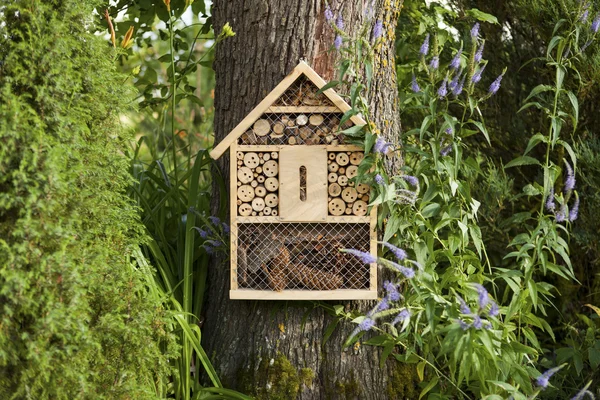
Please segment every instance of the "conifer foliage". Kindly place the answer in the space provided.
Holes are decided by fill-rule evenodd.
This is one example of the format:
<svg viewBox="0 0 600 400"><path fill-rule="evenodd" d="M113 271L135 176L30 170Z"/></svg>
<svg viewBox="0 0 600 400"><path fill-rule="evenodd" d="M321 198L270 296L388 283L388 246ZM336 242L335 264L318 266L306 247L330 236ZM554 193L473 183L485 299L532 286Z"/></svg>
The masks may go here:
<svg viewBox="0 0 600 400"><path fill-rule="evenodd" d="M158 298L148 295L141 272L130 255L143 238L136 210L124 192L131 182L124 155L131 137L121 128L118 116L130 104L131 94L123 83L126 78L115 71L113 49L102 39L94 35L93 8L99 2L84 0L10 0L0 5L0 399L155 398L167 366L163 349L170 344L165 313Z"/></svg>

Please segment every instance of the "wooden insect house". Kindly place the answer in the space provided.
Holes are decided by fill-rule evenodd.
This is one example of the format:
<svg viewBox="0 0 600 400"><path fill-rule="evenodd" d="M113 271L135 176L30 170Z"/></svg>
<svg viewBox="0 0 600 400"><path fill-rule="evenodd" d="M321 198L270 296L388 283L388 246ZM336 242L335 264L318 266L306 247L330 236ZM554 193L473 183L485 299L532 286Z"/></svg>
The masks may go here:
<svg viewBox="0 0 600 400"><path fill-rule="evenodd" d="M351 108L332 88L318 93L326 83L307 63L301 62L211 151L211 157L217 160L229 147L231 164L230 188L231 214L231 282L230 299L374 299L377 295L376 264L367 264L339 249L356 249L376 255L376 209L368 210L370 186L354 182L358 167L363 157L363 149L349 144L341 131L353 125L364 125L365 121L359 116L353 116L340 127L342 115Z"/></svg>

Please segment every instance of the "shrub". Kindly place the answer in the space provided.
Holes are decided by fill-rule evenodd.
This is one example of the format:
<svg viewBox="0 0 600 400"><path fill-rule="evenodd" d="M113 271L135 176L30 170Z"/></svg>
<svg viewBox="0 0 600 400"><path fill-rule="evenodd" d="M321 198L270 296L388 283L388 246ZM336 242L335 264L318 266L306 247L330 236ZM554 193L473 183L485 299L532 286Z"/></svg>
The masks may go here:
<svg viewBox="0 0 600 400"><path fill-rule="evenodd" d="M0 7L0 195L0 398L68 399L81 398L154 398L157 394L154 387L166 371L167 363L160 347L170 344L160 299L146 295L147 289L130 253L144 239L135 208L124 193L132 181L127 172L128 160L123 156L131 137L120 128L119 113L129 106L131 94L123 76L115 71L113 56L105 41L93 34L92 9L99 2L66 0L40 1L13 0Z"/></svg>

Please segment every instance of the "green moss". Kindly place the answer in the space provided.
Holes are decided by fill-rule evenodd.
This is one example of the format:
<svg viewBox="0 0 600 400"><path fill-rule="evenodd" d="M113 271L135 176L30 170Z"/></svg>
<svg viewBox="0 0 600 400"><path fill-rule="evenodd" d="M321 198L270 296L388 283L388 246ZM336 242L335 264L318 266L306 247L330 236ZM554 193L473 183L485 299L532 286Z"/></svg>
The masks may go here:
<svg viewBox="0 0 600 400"><path fill-rule="evenodd" d="M356 379L354 370L350 370L347 377L338 378L330 373L329 378L325 383L325 397L328 399L347 399L349 400L359 398L362 393L362 389L357 379Z"/></svg>
<svg viewBox="0 0 600 400"><path fill-rule="evenodd" d="M415 364L408 364L397 362L392 368L390 378L388 381L386 391L390 400L411 399L418 398L419 393L418 382L419 382Z"/></svg>
<svg viewBox="0 0 600 400"><path fill-rule="evenodd" d="M300 391L301 385L311 386L315 375L313 370L307 368L303 368L298 371L284 354L278 353L274 360L265 355L259 357L256 363L252 363L248 368L243 369L238 372L238 378L243 392L252 396L257 399L282 400L286 400L295 399Z"/></svg>
<svg viewBox="0 0 600 400"><path fill-rule="evenodd" d="M315 373L312 369L308 368L301 368L299 372L299 376L301 383L308 387L312 386L313 381L315 377Z"/></svg>

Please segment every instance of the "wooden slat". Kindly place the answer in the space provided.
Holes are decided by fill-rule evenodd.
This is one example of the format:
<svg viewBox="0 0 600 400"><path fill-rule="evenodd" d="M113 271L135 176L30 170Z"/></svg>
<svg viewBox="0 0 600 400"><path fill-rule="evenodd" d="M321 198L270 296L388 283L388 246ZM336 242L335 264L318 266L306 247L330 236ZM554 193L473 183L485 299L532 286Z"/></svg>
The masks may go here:
<svg viewBox="0 0 600 400"><path fill-rule="evenodd" d="M270 151L268 152L275 151L279 151L281 146L279 145L238 145L238 151Z"/></svg>
<svg viewBox="0 0 600 400"><path fill-rule="evenodd" d="M363 152L365 150L364 149L358 146L352 145L327 145L326 148L327 151L359 151Z"/></svg>
<svg viewBox="0 0 600 400"><path fill-rule="evenodd" d="M373 205L370 215L370 252L373 256L377 257L377 219L377 207ZM376 293L377 293L378 282L377 281L377 263L372 263L370 266L370 289Z"/></svg>
<svg viewBox="0 0 600 400"><path fill-rule="evenodd" d="M230 290L230 299L263 300L371 300L377 298L377 291L371 290L342 289L327 291L293 290L273 291L244 289Z"/></svg>
<svg viewBox="0 0 600 400"><path fill-rule="evenodd" d="M230 269L231 289L234 290L238 289L237 266L237 255L238 231L236 217L237 219L237 164L236 151L237 145L234 141L230 148L230 226Z"/></svg>
<svg viewBox="0 0 600 400"><path fill-rule="evenodd" d="M335 106L270 106L264 113L337 113L342 114L341 109Z"/></svg>
<svg viewBox="0 0 600 400"><path fill-rule="evenodd" d="M278 151L285 148L297 148L305 145L238 145L238 151ZM310 149L324 148L328 151L364 151L364 149L359 146L353 145L310 145Z"/></svg>
<svg viewBox="0 0 600 400"><path fill-rule="evenodd" d="M328 215L325 220L311 221L309 222L314 223L366 223L371 224L371 216L332 216ZM305 220L291 221L284 221L278 216L238 216L236 220L237 224L250 223L270 223L293 222L293 223L300 222L306 222Z"/></svg>
<svg viewBox="0 0 600 400"><path fill-rule="evenodd" d="M236 142L237 138L249 128L265 111L269 107L282 95L285 91L302 73L302 69L298 66L287 76L261 101L236 127L210 152L210 156L214 159L218 159L232 144Z"/></svg>

